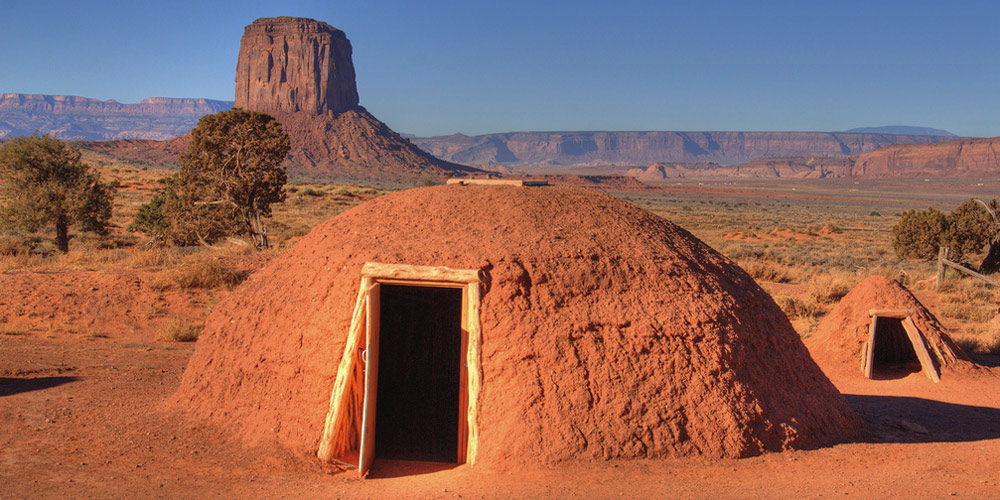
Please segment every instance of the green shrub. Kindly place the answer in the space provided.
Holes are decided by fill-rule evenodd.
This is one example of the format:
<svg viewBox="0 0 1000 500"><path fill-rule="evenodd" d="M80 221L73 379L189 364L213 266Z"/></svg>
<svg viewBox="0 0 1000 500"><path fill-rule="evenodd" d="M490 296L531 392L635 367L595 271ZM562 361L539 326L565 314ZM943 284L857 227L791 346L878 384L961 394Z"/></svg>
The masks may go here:
<svg viewBox="0 0 1000 500"><path fill-rule="evenodd" d="M943 245L948 225L947 216L939 210L931 207L924 211L910 210L903 213L899 221L892 229L893 236L892 245L899 259L910 259L931 260L937 256L939 246Z"/></svg>
<svg viewBox="0 0 1000 500"><path fill-rule="evenodd" d="M945 238L945 243L950 249L950 259L958 260L966 255L978 253L989 243L996 230L992 218L984 208L974 200L970 199L958 207L948 215L948 226Z"/></svg>

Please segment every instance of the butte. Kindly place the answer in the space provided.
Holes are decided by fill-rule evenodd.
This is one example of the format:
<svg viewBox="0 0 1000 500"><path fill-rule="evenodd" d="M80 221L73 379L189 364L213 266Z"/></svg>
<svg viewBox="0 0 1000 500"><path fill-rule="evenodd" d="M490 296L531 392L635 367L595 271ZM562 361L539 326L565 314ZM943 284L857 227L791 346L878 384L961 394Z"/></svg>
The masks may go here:
<svg viewBox="0 0 1000 500"><path fill-rule="evenodd" d="M235 82L235 107L272 114L279 121L290 138L292 147L285 165L291 177L301 180L380 182L395 184L406 183L421 175L446 176L458 173L479 172L477 169L440 160L414 146L360 106L352 57L352 47L344 32L322 22L306 18L278 17L258 19L246 27L240 45Z"/></svg>

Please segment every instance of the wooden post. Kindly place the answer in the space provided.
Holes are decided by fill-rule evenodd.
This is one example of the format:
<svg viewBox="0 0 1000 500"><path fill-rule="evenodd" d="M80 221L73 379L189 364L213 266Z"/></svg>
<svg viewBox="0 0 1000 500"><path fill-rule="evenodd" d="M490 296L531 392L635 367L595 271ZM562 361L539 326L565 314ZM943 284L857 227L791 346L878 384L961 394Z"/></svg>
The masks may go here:
<svg viewBox="0 0 1000 500"><path fill-rule="evenodd" d="M330 404L317 456L324 460L330 460L336 455L346 452L350 442L360 438L360 431L353 431L355 416L351 414L353 410L357 412L358 408L352 408L352 401L357 399L357 391L362 390L357 386L357 376L360 372L357 362L357 351L364 341L366 303L368 290L372 283L372 278L362 278L347 339L331 395Z"/></svg>
<svg viewBox="0 0 1000 500"><path fill-rule="evenodd" d="M937 272L935 284L936 288L940 288L945 278L945 262L947 259L949 251L948 247L941 246L939 248L939 252L937 264Z"/></svg>
<svg viewBox="0 0 1000 500"><path fill-rule="evenodd" d="M467 357L465 361L468 365L467 371L468 379L467 449L465 454L467 463L471 466L475 465L479 438L479 414L481 402L481 394L483 382L482 361L481 363L482 332L480 320L481 298L480 283L469 283L466 291L469 308L468 315L468 342Z"/></svg>
<svg viewBox="0 0 1000 500"><path fill-rule="evenodd" d="M366 324L367 338L365 372L364 407L362 418L362 426L359 459L359 475L364 478L369 472L374 460L376 430L375 425L376 412L379 351L380 305L380 285L376 283L371 288L368 294L367 307L367 320Z"/></svg>
<svg viewBox="0 0 1000 500"><path fill-rule="evenodd" d="M919 331L915 324L909 316L903 320L902 324L912 344L919 361L926 375L934 382L939 382L940 378L932 359L926 347L923 336Z"/></svg>

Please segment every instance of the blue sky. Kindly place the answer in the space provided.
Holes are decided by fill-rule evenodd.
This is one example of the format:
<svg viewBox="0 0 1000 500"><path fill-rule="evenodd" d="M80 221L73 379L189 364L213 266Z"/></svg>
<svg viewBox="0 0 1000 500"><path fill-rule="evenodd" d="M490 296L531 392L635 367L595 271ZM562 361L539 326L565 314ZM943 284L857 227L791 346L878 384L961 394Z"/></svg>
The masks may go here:
<svg viewBox="0 0 1000 500"><path fill-rule="evenodd" d="M284 15L316 18L345 31L353 46L361 104L397 131L421 135L474 134L520 130L653 130L834 131L863 126L906 125L935 127L970 136L1000 136L999 2L852 1L693 2L647 1L379 1L221 1L189 2L0 0L0 93L66 94L131 102L154 96L233 99L236 58L243 27L257 18Z"/></svg>

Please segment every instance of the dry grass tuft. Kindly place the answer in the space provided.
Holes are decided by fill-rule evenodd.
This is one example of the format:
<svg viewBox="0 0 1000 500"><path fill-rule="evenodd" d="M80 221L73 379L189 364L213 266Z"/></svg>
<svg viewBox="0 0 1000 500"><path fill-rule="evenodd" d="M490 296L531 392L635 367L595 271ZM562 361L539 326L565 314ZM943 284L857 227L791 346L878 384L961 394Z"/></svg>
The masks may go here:
<svg viewBox="0 0 1000 500"><path fill-rule="evenodd" d="M226 288L230 289L241 283L247 276L247 272L237 270L225 264L216 258L208 258L194 261L183 266L173 275L173 282L182 289L201 288L205 289Z"/></svg>
<svg viewBox="0 0 1000 500"><path fill-rule="evenodd" d="M837 302L847 294L852 287L852 283L848 280L842 277L831 274L818 274L813 276L810 282L809 295L812 300L819 304L829 304Z"/></svg>
<svg viewBox="0 0 1000 500"><path fill-rule="evenodd" d="M194 325L189 321L181 318L174 318L166 323L157 338L162 341L187 342L197 341L200 336L201 328Z"/></svg>
<svg viewBox="0 0 1000 500"><path fill-rule="evenodd" d="M775 297L775 301L789 319L798 319L800 318L814 320L823 315L827 312L826 308L821 305L814 302L805 302L786 295L779 295Z"/></svg>
<svg viewBox="0 0 1000 500"><path fill-rule="evenodd" d="M787 273L773 264L759 259L738 260L738 265L742 268L753 278L758 281L765 281L779 283L787 283L791 281Z"/></svg>
<svg viewBox="0 0 1000 500"><path fill-rule="evenodd" d="M996 314L996 307L987 307L974 303L952 302L939 305L939 311L942 316L968 322L981 323L988 321Z"/></svg>

